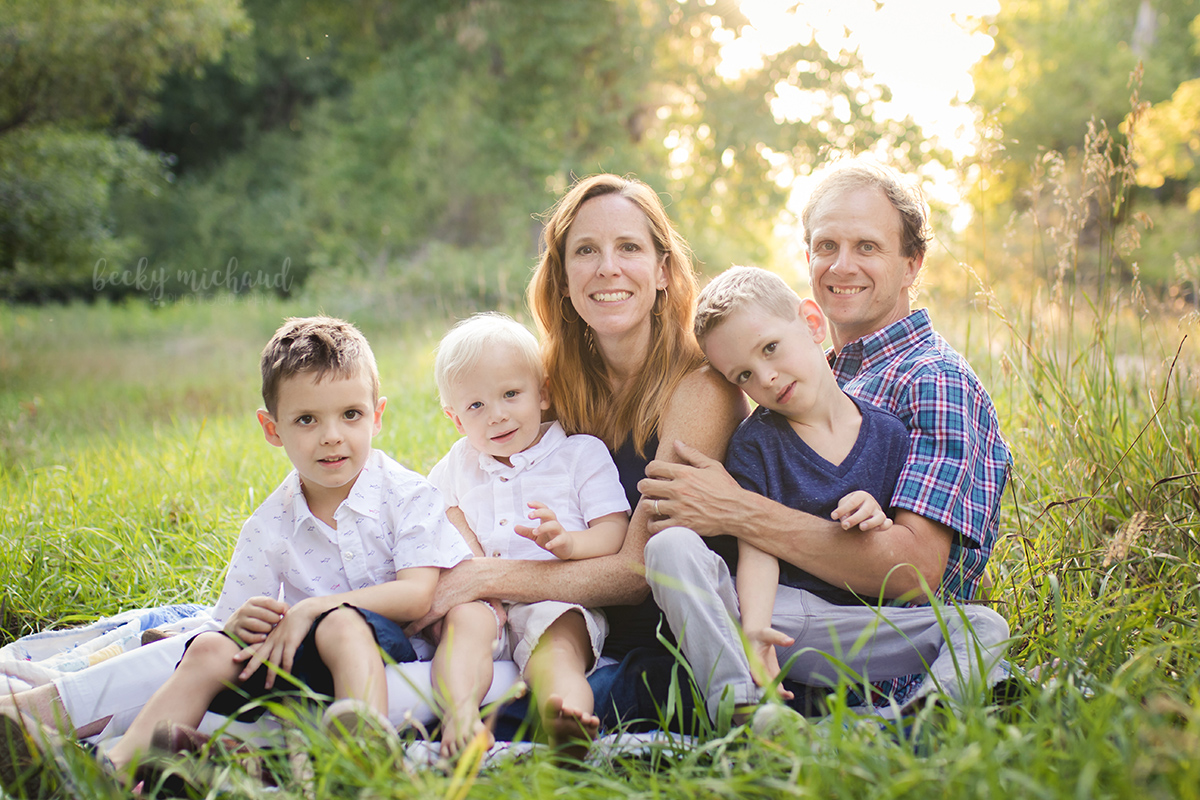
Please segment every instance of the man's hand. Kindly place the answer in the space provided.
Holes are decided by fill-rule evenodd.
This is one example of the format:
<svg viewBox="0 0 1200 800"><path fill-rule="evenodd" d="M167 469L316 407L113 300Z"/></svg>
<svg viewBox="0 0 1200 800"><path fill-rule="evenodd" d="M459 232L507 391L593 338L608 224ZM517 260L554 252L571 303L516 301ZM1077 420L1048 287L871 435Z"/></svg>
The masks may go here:
<svg viewBox="0 0 1200 800"><path fill-rule="evenodd" d="M574 551L574 537L564 529L553 511L543 503L532 501L527 504L533 510L528 514L529 518L539 520L539 524L535 527L515 525L514 530L517 534L532 541L561 560L570 560Z"/></svg>
<svg viewBox="0 0 1200 800"><path fill-rule="evenodd" d="M732 533L731 528L743 515L745 490L739 486L720 463L681 441L675 441L674 446L683 463L674 463L657 459L648 464L645 477L638 484L644 503L648 503L652 516L647 529L653 534L674 526L687 527L704 537Z"/></svg>
<svg viewBox="0 0 1200 800"><path fill-rule="evenodd" d="M882 532L888 530L893 524L874 497L862 490L852 492L840 499L838 507L831 514L832 519L840 522L843 529L848 530L855 527L864 532L874 530Z"/></svg>
<svg viewBox="0 0 1200 800"><path fill-rule="evenodd" d="M283 618L288 608L287 604L279 600L263 596L257 596L249 599L233 613L224 625L224 632L231 636L242 645L260 644Z"/></svg>

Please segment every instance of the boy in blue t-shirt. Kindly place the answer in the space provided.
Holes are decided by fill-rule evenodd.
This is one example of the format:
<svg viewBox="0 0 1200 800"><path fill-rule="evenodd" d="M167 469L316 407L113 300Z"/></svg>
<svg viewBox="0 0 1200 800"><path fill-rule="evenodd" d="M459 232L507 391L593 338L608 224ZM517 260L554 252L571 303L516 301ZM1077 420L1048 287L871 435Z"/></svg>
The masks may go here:
<svg viewBox="0 0 1200 800"><path fill-rule="evenodd" d="M893 525L886 512L907 457L909 431L896 416L841 391L821 348L826 334L826 318L813 300L801 300L778 276L761 269L734 266L713 280L700 295L695 326L697 338L713 368L759 405L731 437L726 460L729 473L745 488L793 508L839 521L845 530L884 532ZM702 565L695 576L684 565L667 580L651 579L652 588L697 676L711 676L706 696L709 713L715 719L722 694L731 691L741 719L792 656L788 677L810 685L837 683L840 663L872 680L921 671L931 672L922 695L937 688L952 698L961 695L960 684L971 675L991 670L1002 655L1009 628L1003 619L990 609L971 607L939 616L932 608L877 607L879 598L858 596L847 588L834 586L739 539L735 553L723 541L712 542L714 549L736 568L736 597L725 562L717 565L717 585L708 588L698 575L712 570L713 564ZM752 656L747 657L729 617L738 615Z"/></svg>

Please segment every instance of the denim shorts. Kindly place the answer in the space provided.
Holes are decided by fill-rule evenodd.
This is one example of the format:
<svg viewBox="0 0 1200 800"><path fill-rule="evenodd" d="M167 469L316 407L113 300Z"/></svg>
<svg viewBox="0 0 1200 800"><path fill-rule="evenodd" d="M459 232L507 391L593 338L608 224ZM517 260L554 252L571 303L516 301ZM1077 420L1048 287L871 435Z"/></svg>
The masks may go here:
<svg viewBox="0 0 1200 800"><path fill-rule="evenodd" d="M209 707L209 711L226 716L234 716L240 721L253 721L262 715L266 709L260 704L254 704L249 708L243 708L253 699L268 699L278 701L289 698L320 696L331 699L334 691L332 675L320 657L315 641L316 630L328 615L339 608L351 608L358 612L371 628L385 664L416 661L417 655L401 625L375 612L348 604L343 605L325 612L314 621L294 656L290 678L278 673L272 689L265 688L268 667L264 664L245 681L235 687L222 690L213 700Z"/></svg>

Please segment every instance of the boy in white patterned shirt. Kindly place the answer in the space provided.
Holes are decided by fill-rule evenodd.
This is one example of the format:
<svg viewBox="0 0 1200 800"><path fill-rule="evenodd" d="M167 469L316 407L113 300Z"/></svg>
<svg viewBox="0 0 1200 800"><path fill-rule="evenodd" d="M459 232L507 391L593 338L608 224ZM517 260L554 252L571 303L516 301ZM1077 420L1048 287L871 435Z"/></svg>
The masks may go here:
<svg viewBox="0 0 1200 800"><path fill-rule="evenodd" d="M430 472L430 481L437 486L475 554L494 558L574 560L612 554L620 550L628 523L629 503L607 447L597 438L584 435L567 436L558 423L542 423L542 412L550 407L537 340L528 329L502 314L479 314L458 324L439 344L435 372L444 411L464 436ZM508 626L501 625L496 603L480 601L456 606L446 615L433 665L434 691L442 711L442 754L452 757L476 736L490 737L478 714L483 694L492 682L492 657L511 657L531 684L543 727L553 744L568 745L568 754L580 758L599 728L587 675L597 664L608 625L601 611L563 602L504 604Z"/></svg>
<svg viewBox="0 0 1200 800"><path fill-rule="evenodd" d="M195 727L209 708L228 714L276 687L278 673L285 672L318 693L335 697L323 720L334 733L351 732L366 724L388 732L385 661L411 661L417 658L401 626L427 613L439 573L471 555L458 532L445 518L442 498L429 483L370 446L385 411L373 355L363 335L349 323L325 317L288 319L266 346L261 359L265 408L257 413L267 442L283 448L295 468L243 526L215 612L225 629L195 636L171 678L150 699L119 743L106 754L120 772L150 748L157 727L174 722Z"/></svg>

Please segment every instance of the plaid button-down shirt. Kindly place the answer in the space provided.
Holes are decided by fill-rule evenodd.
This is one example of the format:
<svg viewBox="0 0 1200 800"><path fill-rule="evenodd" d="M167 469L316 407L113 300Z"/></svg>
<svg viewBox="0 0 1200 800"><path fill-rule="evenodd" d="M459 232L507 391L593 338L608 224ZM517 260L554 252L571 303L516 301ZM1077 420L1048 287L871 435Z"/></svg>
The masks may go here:
<svg viewBox="0 0 1200 800"><path fill-rule="evenodd" d="M945 525L955 533L939 594L947 599L969 600L975 597L998 532L1000 504L1011 460L1009 449L1001 437L993 403L968 364L931 326L927 310L920 310L873 334L847 344L829 359L838 382L845 391L882 407L899 417L910 429L910 451L891 504ZM919 676L875 685L878 690L902 700L921 680Z"/></svg>

